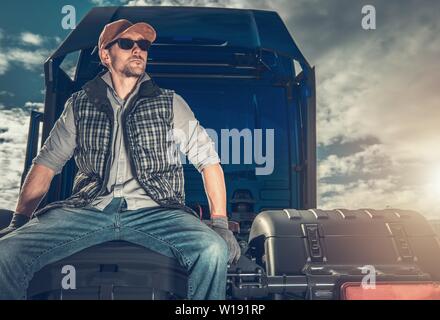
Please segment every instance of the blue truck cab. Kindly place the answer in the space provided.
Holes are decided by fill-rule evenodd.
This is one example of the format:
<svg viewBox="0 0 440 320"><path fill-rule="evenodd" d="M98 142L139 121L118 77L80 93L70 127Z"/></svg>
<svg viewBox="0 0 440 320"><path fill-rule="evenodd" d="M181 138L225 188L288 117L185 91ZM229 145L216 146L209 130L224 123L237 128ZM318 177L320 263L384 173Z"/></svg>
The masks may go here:
<svg viewBox="0 0 440 320"><path fill-rule="evenodd" d="M315 80L314 71L296 45L279 15L272 11L216 8L180 7L153 7L101 7L92 9L46 61L44 66L46 91L44 113L32 112L22 183L42 143L46 140L68 97L103 70L96 47L100 32L107 23L123 18L134 22L148 22L157 30L157 38L149 52L146 71L160 87L173 89L187 101L197 118L216 143L225 176L227 192L227 208L230 221L236 225L235 233L245 253L251 224L256 215L262 210L289 208L305 209L316 206ZM184 161L186 204L202 215L202 219L209 219L209 209L201 175L189 161ZM60 174L54 177L49 191L38 207L69 197L77 167L72 157L66 164ZM127 254L136 247L127 243L109 243L94 249L104 252L110 247L117 247ZM228 135L233 130L240 132L240 138L235 140ZM37 296L45 290L35 289L32 295ZM36 279L30 288L38 288ZM42 122L42 133L38 132Z"/></svg>
<svg viewBox="0 0 440 320"><path fill-rule="evenodd" d="M126 18L134 22L147 21L155 27L158 35L149 52L146 71L160 87L173 89L187 101L200 122L216 140L226 179L228 195L228 208L231 213L235 198L244 193L254 201L254 213L266 208L316 208L315 73L299 50L278 14L270 11L210 8L179 7L105 7L93 9L79 24L45 63L46 93L44 115L38 115L43 122L42 141L46 138L62 111L66 99L102 70L95 46L100 32L105 24L121 18ZM185 188L188 205L200 204L206 212L206 200L200 175L190 163L185 162ZM46 200L47 203L64 198L70 193L73 178L76 168L72 160L54 180ZM232 148L233 141L227 141L226 133L233 128L243 133L243 139L240 143L240 159L227 150ZM26 158L26 170L36 154L36 135L31 133ZM64 58L80 53L78 59L67 72L63 66ZM262 141L262 151L254 147L258 141ZM244 138L249 140L254 150L244 143ZM262 139L253 135L261 129ZM264 153L272 150L274 155L270 157ZM244 137L250 132L253 137ZM273 137L268 129L273 130Z"/></svg>

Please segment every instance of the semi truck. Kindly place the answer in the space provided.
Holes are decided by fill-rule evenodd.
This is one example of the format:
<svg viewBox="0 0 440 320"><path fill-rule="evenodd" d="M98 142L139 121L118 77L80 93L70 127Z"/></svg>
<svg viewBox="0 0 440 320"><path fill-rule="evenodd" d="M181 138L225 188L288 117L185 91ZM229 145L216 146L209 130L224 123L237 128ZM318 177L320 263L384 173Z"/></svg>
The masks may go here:
<svg viewBox="0 0 440 320"><path fill-rule="evenodd" d="M103 70L96 46L100 32L106 24L119 19L150 23L157 31L157 38L150 48L146 71L160 87L172 89L184 97L203 126L218 134L218 145L225 142L220 130L229 129L259 131L264 135L273 132L273 163L263 162L261 156L240 144L240 162L220 153L226 184L229 225L240 244L242 256L236 264L228 265L227 299L338 299L401 298L405 291L412 298L439 298L440 262L440 241L433 227L420 213L410 210L388 208L383 210L370 208L324 210L317 208L316 109L316 92L315 69L305 58L277 12L265 10L216 8L151 6L144 7L94 7L44 63L45 83L44 112L31 111L22 184L35 156L62 112L66 99ZM182 299L186 296L187 273L175 260L134 244L121 241L112 241L91 247L43 268L35 274L28 289L28 299ZM209 208L201 176L190 162L184 163L186 204L200 214L201 223L209 223ZM53 180L49 190L37 209L70 196L77 168L72 158ZM74 266L76 271L76 290L66 290L61 287L63 266ZM0 228L8 225L13 212L2 209ZM365 280L380 289L367 291L365 287ZM262 151L270 147L263 138Z"/></svg>

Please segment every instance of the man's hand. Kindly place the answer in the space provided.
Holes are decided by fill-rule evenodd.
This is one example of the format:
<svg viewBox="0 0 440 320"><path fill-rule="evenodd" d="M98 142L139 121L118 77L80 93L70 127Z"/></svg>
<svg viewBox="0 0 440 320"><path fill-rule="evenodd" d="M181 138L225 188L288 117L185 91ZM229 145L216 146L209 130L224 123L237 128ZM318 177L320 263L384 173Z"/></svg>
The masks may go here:
<svg viewBox="0 0 440 320"><path fill-rule="evenodd" d="M10 224L7 228L0 230L0 238L1 238L21 227L29 221L32 214L41 201L44 196L47 192L50 186L52 180L55 174L54 170L44 165L35 162L31 167L27 175L21 190L16 208Z"/></svg>
<svg viewBox="0 0 440 320"><path fill-rule="evenodd" d="M235 237L232 232L228 228L228 218L225 216L212 216L211 219L212 223L211 225L213 230L219 234L226 242L228 247L229 255L229 264L233 264L237 263L239 259L241 254L241 250L239 245Z"/></svg>
<svg viewBox="0 0 440 320"><path fill-rule="evenodd" d="M9 226L4 229L0 230L0 238L1 238L14 231L27 223L30 219L27 215L15 213L14 214L10 223Z"/></svg>
<svg viewBox="0 0 440 320"><path fill-rule="evenodd" d="M241 252L240 247L232 232L228 227L228 219L226 215L226 190L223 171L220 164L216 162L216 164L205 166L202 171L202 175L206 193L208 199L211 216L211 228L217 233L226 241L229 252L229 264L236 263L238 262Z"/></svg>

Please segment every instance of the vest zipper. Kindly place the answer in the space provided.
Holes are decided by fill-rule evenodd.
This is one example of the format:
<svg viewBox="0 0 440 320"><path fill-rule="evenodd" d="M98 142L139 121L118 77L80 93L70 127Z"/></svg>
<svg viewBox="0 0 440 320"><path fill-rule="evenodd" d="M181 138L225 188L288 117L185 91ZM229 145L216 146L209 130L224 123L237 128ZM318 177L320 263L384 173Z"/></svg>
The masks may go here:
<svg viewBox="0 0 440 320"><path fill-rule="evenodd" d="M137 102L137 96L133 98L133 99L129 106L124 110L122 111L121 122L122 129L125 143L128 144L128 148L126 148L127 152L127 156L129 160L129 163L134 171L134 177L143 188L149 197L158 203L161 207L172 208L178 208L182 209L187 212L192 214L199 218L199 215L192 209L186 205L178 204L173 205L167 204L159 200L152 196L148 189L138 178L137 171L132 158L131 153L131 145L128 139L128 134L126 128L126 121L127 115L131 110L132 105Z"/></svg>
<svg viewBox="0 0 440 320"><path fill-rule="evenodd" d="M104 180L101 187L100 191L93 197L92 197L90 202L89 203L89 204L93 202L105 189L107 185L109 177L109 172L111 168L110 163L111 147L112 149L113 141L114 121L115 121L114 116L113 110L110 111L112 112L108 112L109 110L109 106L108 104L104 104L107 110L106 112L108 116L109 114L110 120L110 148L107 153L105 157L105 165Z"/></svg>

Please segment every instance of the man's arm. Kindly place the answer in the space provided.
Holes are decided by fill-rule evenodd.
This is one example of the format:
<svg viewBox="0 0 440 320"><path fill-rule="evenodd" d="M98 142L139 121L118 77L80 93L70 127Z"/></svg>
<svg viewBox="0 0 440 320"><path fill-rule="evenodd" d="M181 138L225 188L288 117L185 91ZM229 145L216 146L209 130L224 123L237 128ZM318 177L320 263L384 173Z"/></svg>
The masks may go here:
<svg viewBox="0 0 440 320"><path fill-rule="evenodd" d="M229 263L236 263L241 255L241 249L235 237L228 227L228 219L226 209L226 190L223 171L220 164L220 160L214 146L214 143L205 130L199 123L188 105L181 96L175 93L173 102L175 137L176 141L179 145L181 151L188 156L190 161L202 175L205 190L209 203L211 218L211 226L214 231L224 239L228 247L229 256L228 259Z"/></svg>
<svg viewBox="0 0 440 320"><path fill-rule="evenodd" d="M184 99L179 94L174 94L173 106L174 116L174 134L175 142L179 145L180 151L186 155L188 159L200 173L207 166L220 163L220 160L216 151L214 143L207 133L204 127L199 123L191 109Z"/></svg>
<svg viewBox="0 0 440 320"><path fill-rule="evenodd" d="M189 160L202 175L206 194L208 199L211 215L221 216L226 217L226 190L223 172L220 164L220 160L215 149L214 143L197 119L187 103L180 95L175 94L173 103L174 111L174 126L175 130L174 134L176 141L179 145L181 152L185 154Z"/></svg>
<svg viewBox="0 0 440 320"><path fill-rule="evenodd" d="M58 120L55 123L48 137L37 155L32 162L34 164L40 164L53 170L56 175L60 173L65 164L72 156L76 147L76 128L73 111L72 96L66 101L64 109Z"/></svg>
<svg viewBox="0 0 440 320"><path fill-rule="evenodd" d="M219 217L226 217L226 189L225 185L224 174L221 166L218 162L217 164L209 165L203 168L202 172L202 176L206 194L208 199L211 216L212 218Z"/></svg>
<svg viewBox="0 0 440 320"><path fill-rule="evenodd" d="M44 196L47 192L50 186L52 180L55 174L55 171L43 165L37 164L33 164L27 175L19 196L17 205L14 213L22 214L30 217L34 211L41 201Z"/></svg>
<svg viewBox="0 0 440 320"><path fill-rule="evenodd" d="M226 191L223 171L220 164L215 164L211 165L208 165L203 168L202 173L205 189L209 202L211 217L211 225L213 230L225 240L228 248L228 264L237 263L241 255L241 248L232 232L229 230L227 213L226 210Z"/></svg>
<svg viewBox="0 0 440 320"><path fill-rule="evenodd" d="M60 173L64 165L72 156L76 147L76 129L72 107L72 96L67 101L63 113L56 122L44 144L40 150L38 155L34 158L30 169L20 192L15 211L9 226L0 231L0 238L1 238L15 231L27 223L44 196L48 191L52 180L55 175Z"/></svg>
<svg viewBox="0 0 440 320"><path fill-rule="evenodd" d="M52 179L55 174L53 170L42 165L33 164L27 175L18 199L18 203L9 225L5 228L0 230L0 239L6 236L25 225L29 221L32 214L49 188Z"/></svg>
<svg viewBox="0 0 440 320"><path fill-rule="evenodd" d="M49 135L39 152L32 162L33 164L27 175L21 191L19 197L16 209L16 213L25 214L23 215L31 216L33 212L49 189L53 177L61 172L64 165L71 157L76 147L76 128L74 120L72 105L72 98L69 98L66 102L64 110L60 117L56 122Z"/></svg>

